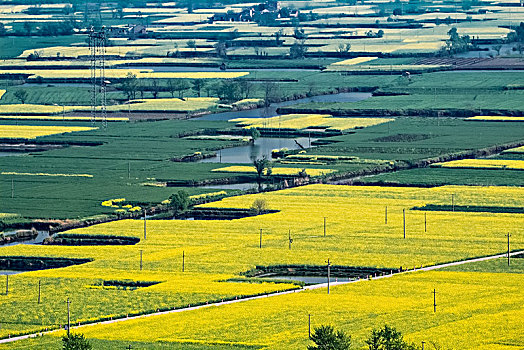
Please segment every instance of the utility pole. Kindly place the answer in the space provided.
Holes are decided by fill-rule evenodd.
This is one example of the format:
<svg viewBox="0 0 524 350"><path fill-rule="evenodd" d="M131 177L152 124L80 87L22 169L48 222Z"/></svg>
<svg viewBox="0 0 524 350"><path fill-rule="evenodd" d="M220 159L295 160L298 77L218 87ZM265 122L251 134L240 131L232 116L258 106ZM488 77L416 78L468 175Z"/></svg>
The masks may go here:
<svg viewBox="0 0 524 350"><path fill-rule="evenodd" d="M147 215L145 208L144 210L144 240L146 240L147 236L147 223L146 219Z"/></svg>
<svg viewBox="0 0 524 350"><path fill-rule="evenodd" d="M259 248L262 248L262 233L263 229L260 229L259 244Z"/></svg>
<svg viewBox="0 0 524 350"><path fill-rule="evenodd" d="M330 259L328 259L327 262L327 293L330 294L330 265L331 267Z"/></svg>
<svg viewBox="0 0 524 350"><path fill-rule="evenodd" d="M185 270L185 251L183 251L182 267L182 272L186 271Z"/></svg>
<svg viewBox="0 0 524 350"><path fill-rule="evenodd" d="M385 209L385 224L387 224L388 220L388 208L386 204Z"/></svg>
<svg viewBox="0 0 524 350"><path fill-rule="evenodd" d="M308 331L309 339L311 339L311 314L308 314Z"/></svg>
<svg viewBox="0 0 524 350"><path fill-rule="evenodd" d="M291 250L291 245L293 241L290 234L290 229L288 235L289 246L289 250Z"/></svg>
<svg viewBox="0 0 524 350"><path fill-rule="evenodd" d="M507 233L509 234L504 235L507 237L507 258L508 266L510 266L510 240L511 234Z"/></svg>
<svg viewBox="0 0 524 350"><path fill-rule="evenodd" d="M427 214L428 213L424 212L424 231L426 234L427 230Z"/></svg>
<svg viewBox="0 0 524 350"><path fill-rule="evenodd" d="M10 275L6 274L6 296L8 296L9 290L9 276Z"/></svg>
<svg viewBox="0 0 524 350"><path fill-rule="evenodd" d="M326 219L328 218L324 217L324 237L326 237Z"/></svg>
<svg viewBox="0 0 524 350"><path fill-rule="evenodd" d="M143 250L140 250L140 271L142 271L143 265Z"/></svg>
<svg viewBox="0 0 524 350"><path fill-rule="evenodd" d="M38 304L40 304L41 300L41 280L39 280L38 285Z"/></svg>
<svg viewBox="0 0 524 350"><path fill-rule="evenodd" d="M67 336L69 339L70 333L70 301L68 297L67 300L67 324L68 322L67 331Z"/></svg>
<svg viewBox="0 0 524 350"><path fill-rule="evenodd" d="M425 348L425 341L422 341L422 350L426 349Z"/></svg>
<svg viewBox="0 0 524 350"><path fill-rule="evenodd" d="M434 309L434 313L436 313L436 305L437 307L436 302L436 292L435 288L433 292L434 300L434 304L433 302Z"/></svg>
<svg viewBox="0 0 524 350"><path fill-rule="evenodd" d="M403 237L405 240L406 236L406 218L405 209L403 209Z"/></svg>

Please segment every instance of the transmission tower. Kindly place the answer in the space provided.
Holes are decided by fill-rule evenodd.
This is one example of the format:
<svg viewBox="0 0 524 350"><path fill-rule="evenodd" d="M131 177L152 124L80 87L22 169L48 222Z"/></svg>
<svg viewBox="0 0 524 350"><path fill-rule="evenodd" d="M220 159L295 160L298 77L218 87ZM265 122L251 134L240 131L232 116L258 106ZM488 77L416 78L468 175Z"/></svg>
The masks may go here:
<svg viewBox="0 0 524 350"><path fill-rule="evenodd" d="M106 96L106 87L109 82L106 80L105 73L106 36L105 28L103 26L100 31L95 31L92 27L89 34L89 44L91 60L90 68L91 78L91 122L94 126L97 120L97 110L100 106L100 118L103 128L107 127L106 105L107 101Z"/></svg>

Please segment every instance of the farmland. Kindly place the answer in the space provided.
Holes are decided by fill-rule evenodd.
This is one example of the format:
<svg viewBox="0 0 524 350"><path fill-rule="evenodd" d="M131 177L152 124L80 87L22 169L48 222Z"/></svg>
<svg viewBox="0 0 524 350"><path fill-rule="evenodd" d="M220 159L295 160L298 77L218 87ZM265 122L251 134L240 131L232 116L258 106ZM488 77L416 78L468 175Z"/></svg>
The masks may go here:
<svg viewBox="0 0 524 350"><path fill-rule="evenodd" d="M448 203L453 192L458 203L499 206L522 206L522 190L518 188L504 188L446 187L431 189L412 188L348 187L315 185L271 193L237 197L206 205L214 207L237 208L249 207L255 198L265 198L270 208L279 213L231 221L148 221L148 236L136 246L101 246L94 250L89 247L33 246L20 245L3 249L3 256L55 256L94 259L91 263L63 269L37 271L14 276L10 279L11 291L9 298L3 299L2 308L11 317L4 332L24 331L59 325L64 319L55 311L68 293L82 308L75 309L74 319L84 323L88 320L174 306L178 306L292 287L284 284L253 284L220 282L258 265L293 264L322 264L327 256L338 264L352 266L371 266L391 268L431 265L440 262L453 261L475 256L494 254L504 250L504 237L500 235L501 229L515 231L514 248L519 249L522 245L519 233L522 228L522 218L517 214L496 214L449 212L432 212L427 215L429 223L424 233L424 212L408 211L407 239L402 239L402 209L429 203ZM143 223L138 220L125 220L69 232L85 235L119 235L143 238ZM140 292L136 299L127 299L130 292L90 288L101 280L117 280L164 281ZM36 294L20 292L31 288L40 278L47 291L53 290L55 295L39 308L25 313L17 312L17 305L31 305ZM287 246L287 228L292 228L293 246L290 251ZM263 227L263 249L258 248L258 227ZM138 250L144 251L143 270L138 269ZM322 219L328 217L327 236L323 238ZM185 273L180 272L182 250L185 255ZM384 224L384 208L388 206L388 223ZM306 199L312 206L307 208L300 205ZM383 246L396 247L385 251ZM349 217L341 213L355 213ZM120 302L108 303L116 298ZM356 213L365 212L365 217ZM97 279L92 277L96 270Z"/></svg>
<svg viewBox="0 0 524 350"><path fill-rule="evenodd" d="M351 349L368 349L371 332L387 325L400 331L410 350L443 349L515 350L523 348L524 204L524 83L524 11L520 1L370 1L318 0L243 2L237 0L103 3L76 1L38 5L22 0L0 4L0 292L0 349L61 349L68 319L95 349L304 349L316 342L317 327L329 325L351 337ZM16 339L22 334L42 336Z"/></svg>

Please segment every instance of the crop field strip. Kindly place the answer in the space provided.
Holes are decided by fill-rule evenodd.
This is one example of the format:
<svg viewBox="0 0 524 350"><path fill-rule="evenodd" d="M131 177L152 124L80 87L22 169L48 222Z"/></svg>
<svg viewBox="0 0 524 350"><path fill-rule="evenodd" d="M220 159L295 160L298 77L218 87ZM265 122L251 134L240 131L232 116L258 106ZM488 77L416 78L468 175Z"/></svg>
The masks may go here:
<svg viewBox="0 0 524 350"><path fill-rule="evenodd" d="M448 203L453 193L457 203L473 203L477 205L522 206L522 189L514 188L441 187L432 189L405 188L355 187L313 185L278 192L229 198L203 207L248 208L256 197L266 199L271 209L279 209L278 213L231 221L149 221L147 240L142 238L143 222L130 220L116 222L70 231L78 234L130 236L143 239L137 246L99 246L95 251L90 247L38 246L13 246L3 250L3 256L56 256L95 259L91 263L63 269L36 271L10 277L10 298L0 297L0 303L10 316L1 331L3 335L20 331L34 331L46 326L63 324L63 315L54 313L66 295L70 295L75 304L86 306L73 309L73 318L81 322L96 318L122 315L160 308L169 308L242 295L256 294L263 291L280 290L292 287L284 284L260 284L220 282L250 268L254 265L295 264L322 264L327 255L338 264L350 266L381 266L394 269L433 264L502 252L505 247L505 239L500 233L501 228L515 232L514 249L523 248L519 233L523 227L521 215L454 212L427 212L428 226L424 233L424 212L407 211L407 239L402 239L402 209L426 203ZM138 281L159 281L163 283L136 291L135 298L129 299L129 291L85 287L103 280L130 280ZM34 307L35 293L20 292L34 289L39 279L44 286L45 303ZM292 228L293 246L288 250L287 231L284 227ZM138 269L139 250L143 250L144 271ZM259 228L263 228L263 248L258 248ZM323 237L322 219L327 216L327 237ZM181 273L181 252L185 254L186 272ZM16 305L33 305L22 314ZM384 224L384 207L388 205L388 224ZM312 205L307 208L302 207L305 199ZM52 292L54 296L52 300L46 295ZM385 251L383 246L396 247Z"/></svg>

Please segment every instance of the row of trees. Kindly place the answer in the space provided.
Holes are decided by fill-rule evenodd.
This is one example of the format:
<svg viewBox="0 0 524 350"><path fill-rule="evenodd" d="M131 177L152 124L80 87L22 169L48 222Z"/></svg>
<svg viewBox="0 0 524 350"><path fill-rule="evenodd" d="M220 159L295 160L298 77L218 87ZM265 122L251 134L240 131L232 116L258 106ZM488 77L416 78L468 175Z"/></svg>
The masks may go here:
<svg viewBox="0 0 524 350"><path fill-rule="evenodd" d="M75 29L81 28L80 27L79 23L75 20L73 18L59 22L46 22L36 25L31 22L24 22L21 27L17 28L14 32L8 32L4 24L0 22L0 36L14 35L21 36L47 36L70 35L74 33Z"/></svg>
<svg viewBox="0 0 524 350"><path fill-rule="evenodd" d="M371 333L365 342L369 350L417 350L421 348L416 345L405 341L402 334L394 328L386 325L382 328L378 329L373 329ZM351 336L340 330L336 330L331 326L321 326L316 328L311 336L311 340L316 344L308 346L307 350L347 350L352 348L352 341Z"/></svg>
<svg viewBox="0 0 524 350"><path fill-rule="evenodd" d="M203 79L195 79L191 80L183 79L169 79L161 80L156 78L145 80L138 79L135 74L128 73L118 88L125 93L128 99L136 99L139 92L142 99L146 91L152 94L153 98L157 98L159 93L163 91L169 92L172 97L176 97L183 99L188 90L192 90L196 93L198 97L202 97L202 92L206 92L208 97L215 96L225 101L236 101L252 97L258 87L252 82L245 79L215 80L210 81ZM269 82L262 85L264 96L267 102L278 99L278 86L273 83Z"/></svg>

